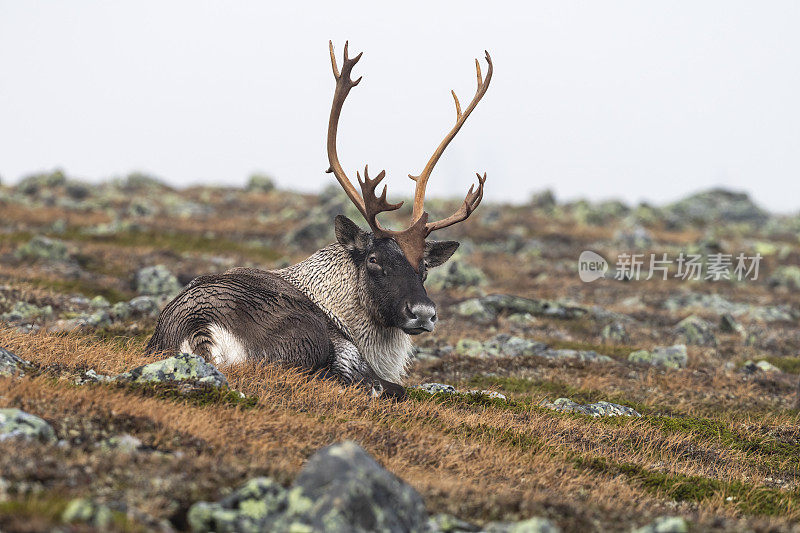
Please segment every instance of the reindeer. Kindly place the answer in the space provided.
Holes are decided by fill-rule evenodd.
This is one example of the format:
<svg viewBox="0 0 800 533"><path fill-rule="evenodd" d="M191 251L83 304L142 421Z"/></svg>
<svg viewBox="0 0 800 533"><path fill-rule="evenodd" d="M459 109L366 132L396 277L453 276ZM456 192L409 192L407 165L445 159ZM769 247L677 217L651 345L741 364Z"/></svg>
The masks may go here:
<svg viewBox="0 0 800 533"><path fill-rule="evenodd" d="M388 397L403 398L406 390L400 385L413 356L410 336L433 331L437 320L436 307L423 286L428 269L444 264L458 248L459 242L426 240L431 233L467 219L482 201L486 176L478 174L478 190L472 185L459 209L445 219L429 222L424 207L426 186L437 161L487 91L493 72L492 60L486 51L488 70L484 80L476 58L477 88L474 98L463 111L455 92L456 121L418 176L408 175L416 184L410 226L400 231L386 229L377 221L378 214L399 209L403 203L388 203L386 185L379 197L374 192L385 176L385 170L370 179L366 165L363 180L357 172L360 194L342 169L337 153L337 131L341 110L348 93L363 79L351 80L351 71L363 54L348 58L348 42L344 47L342 69L338 69L333 43L329 42L331 63L336 83L327 134L328 167L370 227L370 232L363 231L352 221L341 214L335 218L336 243L326 246L302 262L280 270L267 271L237 267L222 274L198 276L162 310L147 352L191 352L219 364L252 361L282 363L340 380L344 384L359 384Z"/></svg>

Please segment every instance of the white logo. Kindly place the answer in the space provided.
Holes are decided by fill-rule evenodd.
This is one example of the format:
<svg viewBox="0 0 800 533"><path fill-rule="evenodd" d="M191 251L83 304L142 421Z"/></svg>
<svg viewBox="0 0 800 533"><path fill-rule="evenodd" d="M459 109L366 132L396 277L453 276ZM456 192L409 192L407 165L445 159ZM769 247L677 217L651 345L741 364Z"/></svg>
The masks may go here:
<svg viewBox="0 0 800 533"><path fill-rule="evenodd" d="M605 274L609 267L607 261L600 255L592 251L582 251L579 257L578 270L580 279L584 282L591 282L604 277Z"/></svg>

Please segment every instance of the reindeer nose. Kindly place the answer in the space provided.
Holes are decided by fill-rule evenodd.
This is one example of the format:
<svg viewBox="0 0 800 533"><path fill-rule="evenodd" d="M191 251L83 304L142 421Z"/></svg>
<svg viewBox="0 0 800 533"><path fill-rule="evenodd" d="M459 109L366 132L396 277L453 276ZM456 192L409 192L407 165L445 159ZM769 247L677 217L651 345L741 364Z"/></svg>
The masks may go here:
<svg viewBox="0 0 800 533"><path fill-rule="evenodd" d="M434 330L435 323L437 320L436 309L432 302L428 303L424 303L420 302L412 304L407 302L404 309L406 317L406 322L403 328L409 331L422 330L430 332Z"/></svg>

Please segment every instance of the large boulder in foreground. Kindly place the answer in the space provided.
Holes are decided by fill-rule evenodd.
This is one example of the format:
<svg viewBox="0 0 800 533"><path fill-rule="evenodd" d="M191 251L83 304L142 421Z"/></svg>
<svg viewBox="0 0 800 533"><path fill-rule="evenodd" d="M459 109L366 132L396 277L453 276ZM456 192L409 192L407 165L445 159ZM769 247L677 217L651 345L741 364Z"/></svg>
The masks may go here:
<svg viewBox="0 0 800 533"><path fill-rule="evenodd" d="M196 354L181 353L176 356L135 368L116 377L116 381L137 383L192 381L211 385L217 387L228 386L227 379L218 369Z"/></svg>
<svg viewBox="0 0 800 533"><path fill-rule="evenodd" d="M380 531L399 532L426 531L428 517L422 497L411 487L383 468L355 442L347 441L323 448L311 457L288 491L269 478L257 478L250 481L229 496L217 503L198 502L189 510L188 519L193 531L240 532L254 531L289 532L313 532L317 531L349 533Z"/></svg>

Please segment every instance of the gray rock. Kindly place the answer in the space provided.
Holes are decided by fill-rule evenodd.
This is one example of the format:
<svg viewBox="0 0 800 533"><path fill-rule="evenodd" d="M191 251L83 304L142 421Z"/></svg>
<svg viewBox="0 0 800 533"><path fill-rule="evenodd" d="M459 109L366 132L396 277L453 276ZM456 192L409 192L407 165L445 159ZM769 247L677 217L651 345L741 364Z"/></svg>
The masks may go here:
<svg viewBox="0 0 800 533"><path fill-rule="evenodd" d="M658 518L653 522L642 527L634 530L633 533L687 533L689 529L688 523L681 517L676 517L664 516Z"/></svg>
<svg viewBox="0 0 800 533"><path fill-rule="evenodd" d="M779 266L768 279L768 284L772 287L783 287L794 290L800 289L800 267L793 265L786 265L782 266Z"/></svg>
<svg viewBox="0 0 800 533"><path fill-rule="evenodd" d="M539 517L535 517L529 519L514 523L493 522L486 525L483 529L486 533L559 533L560 530L554 523L547 519Z"/></svg>
<svg viewBox="0 0 800 533"><path fill-rule="evenodd" d="M582 307L566 305L558 302L538 299L531 299L510 295L494 294L461 302L456 308L456 312L460 315L482 321L494 320L499 313L518 314L529 314L535 316L551 316L568 319L581 317L587 314L588 310Z"/></svg>
<svg viewBox="0 0 800 533"><path fill-rule="evenodd" d="M487 397L491 399L507 400L507 397L503 394L496 391L476 389L473 389L466 392L466 394L471 395L481 395Z"/></svg>
<svg viewBox="0 0 800 533"><path fill-rule="evenodd" d="M65 184L67 179L63 171L59 169L49 172L33 174L25 177L16 185L15 189L20 192L27 195L34 195L38 193L42 190L46 190L61 186Z"/></svg>
<svg viewBox="0 0 800 533"><path fill-rule="evenodd" d="M747 360L744 364L742 368L743 373L751 374L759 372L774 373L782 373L781 369L765 360L761 360L757 362L753 362L752 360Z"/></svg>
<svg viewBox="0 0 800 533"><path fill-rule="evenodd" d="M89 524L100 530L107 530L111 525L113 516L109 507L95 502L87 498L81 498L70 501L62 515L62 521L66 523L82 523Z"/></svg>
<svg viewBox="0 0 800 533"><path fill-rule="evenodd" d="M499 334L484 343L483 348L485 354L491 356L521 356L538 355L547 349L547 345L543 343L505 334Z"/></svg>
<svg viewBox="0 0 800 533"><path fill-rule="evenodd" d="M249 192L269 192L275 189L275 183L272 177L264 174L254 173L249 178L245 189Z"/></svg>
<svg viewBox="0 0 800 533"><path fill-rule="evenodd" d="M717 340L710 323L695 315L691 315L678 323L675 328L676 333L686 344L702 346L717 346Z"/></svg>
<svg viewBox="0 0 800 533"><path fill-rule="evenodd" d="M556 206L556 198L552 190L546 188L546 190L532 194L529 203L532 207L545 210L552 210L552 208Z"/></svg>
<svg viewBox="0 0 800 533"><path fill-rule="evenodd" d="M484 345L479 341L467 338L465 339L461 339L455 344L454 353L461 356L472 357L478 357L484 354Z"/></svg>
<svg viewBox="0 0 800 533"><path fill-rule="evenodd" d="M64 261L68 259L69 255L67 246L64 242L59 240L37 235L33 237L30 241L18 248L15 253L17 258L31 260L41 260L53 262Z"/></svg>
<svg viewBox="0 0 800 533"><path fill-rule="evenodd" d="M446 265L431 270L426 281L426 286L435 290L441 290L453 288L475 287L484 286L487 282L487 278L482 270L463 261L456 259L452 259Z"/></svg>
<svg viewBox="0 0 800 533"><path fill-rule="evenodd" d="M303 526L309 531L345 532L400 531L422 531L429 520L422 497L411 487L380 466L373 458L354 442L347 441L324 448L311 457L295 481L288 497L288 507L286 513L275 521L272 531L301 531Z"/></svg>
<svg viewBox="0 0 800 533"><path fill-rule="evenodd" d="M664 210L673 217L679 218L689 222L696 222L707 223L717 221L723 221L727 223L736 222L741 222L760 225L766 222L769 217L767 213L751 201L747 194L734 192L719 188L716 188L693 195L668 206Z"/></svg>
<svg viewBox="0 0 800 533"><path fill-rule="evenodd" d="M287 491L281 485L269 478L262 477L250 480L230 495L216 503L200 502L193 505L188 512L187 519L191 530L197 532L213 531L219 533L255 532L266 531L265 527L268 521L285 512L288 505Z"/></svg>
<svg viewBox="0 0 800 533"><path fill-rule="evenodd" d="M788 305L768 306L758 306L747 303L733 302L717 294L707 294L691 292L684 292L668 296L664 301L663 306L673 312L684 312L688 310L698 310L720 314L729 313L735 317L745 316L755 320L762 320L767 322L778 321L790 321L797 318L797 314Z"/></svg>
<svg viewBox="0 0 800 533"><path fill-rule="evenodd" d="M33 439L48 443L55 442L56 438L54 431L48 423L39 417L14 408L8 408L4 409L0 409L0 441L14 438Z"/></svg>
<svg viewBox="0 0 800 533"><path fill-rule="evenodd" d="M476 298L463 301L455 307L455 312L462 317L469 318L477 322L488 322L495 319L497 315L495 311L487 306L479 299Z"/></svg>
<svg viewBox="0 0 800 533"><path fill-rule="evenodd" d="M669 368L684 368L688 363L688 353L685 345L679 344L668 347L655 347L652 351L642 350L632 352L627 359L631 362L648 364L654 366L661 366Z"/></svg>
<svg viewBox="0 0 800 533"><path fill-rule="evenodd" d="M605 326L601 332L601 337L603 341L612 344L628 344L630 339L623 323L615 322Z"/></svg>
<svg viewBox="0 0 800 533"><path fill-rule="evenodd" d="M182 286L174 275L163 265L155 265L140 269L136 274L136 288L138 293L143 295L160 296L173 296L180 292Z"/></svg>
<svg viewBox="0 0 800 533"><path fill-rule="evenodd" d="M625 416L640 417L641 415L636 411L629 407L604 401L597 402L592 404L581 405L566 398L559 398L551 403L545 401L541 405L547 408L561 412L566 412L583 414L595 417L608 416L608 417L621 416Z"/></svg>
<svg viewBox="0 0 800 533"><path fill-rule="evenodd" d="M77 385L89 384L98 383L105 383L109 382L114 381L114 377L97 373L94 369L89 369L81 374L74 382Z"/></svg>
<svg viewBox="0 0 800 533"><path fill-rule="evenodd" d="M98 443L97 446L100 450L107 451L116 451L126 453L133 453L142 448L142 441L136 437L129 434L122 434L104 440Z"/></svg>
<svg viewBox="0 0 800 533"><path fill-rule="evenodd" d="M142 366L121 374L114 378L118 381L137 383L181 381L192 381L209 384L216 387L228 386L227 380L224 375L220 373L218 369L199 356L193 354L181 353L176 356Z"/></svg>
<svg viewBox="0 0 800 533"><path fill-rule="evenodd" d="M416 387L430 394L436 394L440 393L445 394L457 394L456 388L451 385L438 383L432 382L434 383L428 383L422 384Z"/></svg>
<svg viewBox="0 0 800 533"><path fill-rule="evenodd" d="M158 314L159 310L159 305L156 299L152 296L145 295L143 296L139 296L132 299L128 302L129 315L134 314L142 316L154 316Z"/></svg>
<svg viewBox="0 0 800 533"><path fill-rule="evenodd" d="M0 376L11 376L15 375L20 376L24 375L24 370L32 365L31 363L22 359L13 353L1 347L0 348Z"/></svg>
<svg viewBox="0 0 800 533"><path fill-rule="evenodd" d="M95 309L108 309L110 306L110 304L106 298L101 295L99 295L92 298L89 303L90 306Z"/></svg>
<svg viewBox="0 0 800 533"><path fill-rule="evenodd" d="M599 354L592 350L553 349L549 349L535 354L541 357L557 360L576 360L584 362L608 363L613 362L613 358L606 355Z"/></svg>
<svg viewBox="0 0 800 533"><path fill-rule="evenodd" d="M131 316L132 312L131 305L127 302L117 302L110 308L110 313L113 318L117 320L125 320ZM148 298L146 297L138 297L141 298Z"/></svg>
<svg viewBox="0 0 800 533"><path fill-rule="evenodd" d="M428 533L469 533L481 531L481 528L446 513L439 513L429 518L426 531Z"/></svg>
<svg viewBox="0 0 800 533"><path fill-rule="evenodd" d="M46 319L52 316L53 311L52 307L48 305L40 308L33 304L21 301L17 301L13 305L9 312L0 315L0 320L10 322L31 322L39 318Z"/></svg>
<svg viewBox="0 0 800 533"><path fill-rule="evenodd" d="M720 318L720 331L727 333L737 333L744 334L745 332L743 326L737 322L735 318L729 313L723 313Z"/></svg>
<svg viewBox="0 0 800 533"><path fill-rule="evenodd" d="M614 237L615 243L626 250L630 251L637 250L646 250L651 248L653 244L653 239L651 233L646 229L640 225L634 225L634 226L618 230Z"/></svg>

